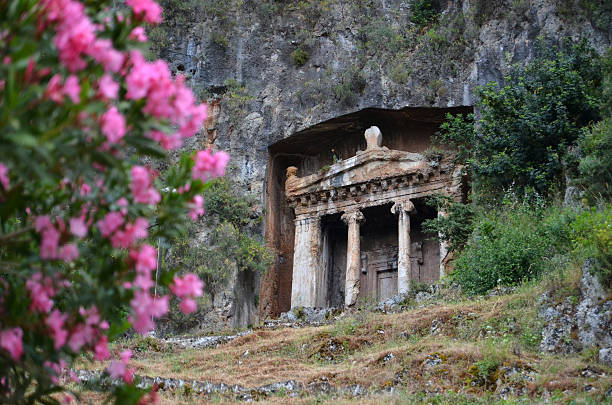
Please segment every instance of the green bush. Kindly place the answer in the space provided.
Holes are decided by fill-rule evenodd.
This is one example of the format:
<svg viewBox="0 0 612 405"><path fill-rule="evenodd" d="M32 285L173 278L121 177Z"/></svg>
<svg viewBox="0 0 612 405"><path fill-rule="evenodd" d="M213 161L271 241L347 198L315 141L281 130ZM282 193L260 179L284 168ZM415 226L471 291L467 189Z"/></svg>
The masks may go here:
<svg viewBox="0 0 612 405"><path fill-rule="evenodd" d="M344 106L349 106L353 105L357 102L358 98L363 92L366 86L365 78L362 72L356 67L351 67L341 73L337 84L333 88L333 92L337 101Z"/></svg>
<svg viewBox="0 0 612 405"><path fill-rule="evenodd" d="M295 66L298 67L305 65L309 58L309 53L304 50L300 47L295 50L291 53L291 58Z"/></svg>
<svg viewBox="0 0 612 405"><path fill-rule="evenodd" d="M411 13L410 20L415 24L422 27L430 24L435 22L439 15L439 11L435 7L432 0L414 0L411 5Z"/></svg>
<svg viewBox="0 0 612 405"><path fill-rule="evenodd" d="M587 196L592 202L599 199L612 200L612 117L608 119L597 124L590 130L585 132L581 138L579 144L583 154L579 162L579 171L580 177L578 181L584 188Z"/></svg>
<svg viewBox="0 0 612 405"><path fill-rule="evenodd" d="M572 240L574 247L574 253L578 259L583 260L590 258L595 259L595 271L603 285L612 288L612 205L608 204L598 208L593 207L586 210L579 214L571 225L573 233Z"/></svg>
<svg viewBox="0 0 612 405"><path fill-rule="evenodd" d="M449 251L456 251L462 248L467 242L473 230L473 221L474 211L471 205L455 202L450 197L439 194L428 197L426 202L430 206L434 207L438 211L444 211L446 215L423 221L423 229L427 232L438 234L441 240L449 243Z"/></svg>
<svg viewBox="0 0 612 405"><path fill-rule="evenodd" d="M474 232L456 260L455 269L450 276L459 283L468 294L482 294L499 285L517 285L524 281L532 279L552 270L552 257L569 251L571 247L570 241L572 214L570 210L562 210L555 207L543 208L526 205L506 207L494 210L482 210L476 214Z"/></svg>

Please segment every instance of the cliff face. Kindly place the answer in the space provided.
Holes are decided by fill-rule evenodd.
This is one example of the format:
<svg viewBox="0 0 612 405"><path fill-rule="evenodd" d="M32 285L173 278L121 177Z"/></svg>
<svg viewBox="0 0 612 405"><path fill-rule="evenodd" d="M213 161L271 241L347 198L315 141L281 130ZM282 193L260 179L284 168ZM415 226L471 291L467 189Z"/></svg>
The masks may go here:
<svg viewBox="0 0 612 405"><path fill-rule="evenodd" d="M474 105L474 88L490 81L501 81L510 64L522 62L532 57L538 36L558 41L564 37L585 38L601 52L608 46L611 38L610 12L607 0L441 0L429 2L420 0L234 0L192 0L188 2L168 0L164 3L165 23L151 31L152 51L168 61L173 72L184 74L199 95L210 102L212 118L201 137L192 141L200 147L212 145L231 153L232 174L247 191L261 197L264 206L269 146L321 122L368 108L397 109L408 107L434 107L443 108ZM235 307L256 305L241 303Z"/></svg>

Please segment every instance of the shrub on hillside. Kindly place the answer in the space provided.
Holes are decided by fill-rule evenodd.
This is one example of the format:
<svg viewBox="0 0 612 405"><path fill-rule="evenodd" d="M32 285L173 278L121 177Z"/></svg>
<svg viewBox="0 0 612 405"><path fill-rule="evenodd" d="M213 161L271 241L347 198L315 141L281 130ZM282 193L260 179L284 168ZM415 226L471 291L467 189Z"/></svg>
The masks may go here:
<svg viewBox="0 0 612 405"><path fill-rule="evenodd" d="M562 210L555 207L543 208L526 205L506 207L491 211L480 211L476 217L474 231L468 242L457 258L455 269L451 276L469 294L482 294L499 285L517 285L524 281L535 278L552 269L551 260L555 255L570 251L571 246L570 235L570 227L574 214L568 210Z"/></svg>
<svg viewBox="0 0 612 405"><path fill-rule="evenodd" d="M433 207L439 212L444 212L446 215L440 215L436 218L423 221L423 230L439 235L439 239L449 243L449 251L456 251L462 248L467 242L473 230L473 221L474 211L472 205L455 202L448 196L439 194L428 197L427 204Z"/></svg>
<svg viewBox="0 0 612 405"><path fill-rule="evenodd" d="M595 259L595 271L602 284L608 288L612 288L612 205L608 204L598 208L593 207L586 210L579 214L571 225L572 231L572 240L574 248L574 253L578 259L583 260L590 258Z"/></svg>
<svg viewBox="0 0 612 405"><path fill-rule="evenodd" d="M612 199L612 117L597 124L590 130L585 132L579 143L583 155L580 159L578 168L580 176L578 181L584 187L588 200L595 201L599 199L608 200Z"/></svg>

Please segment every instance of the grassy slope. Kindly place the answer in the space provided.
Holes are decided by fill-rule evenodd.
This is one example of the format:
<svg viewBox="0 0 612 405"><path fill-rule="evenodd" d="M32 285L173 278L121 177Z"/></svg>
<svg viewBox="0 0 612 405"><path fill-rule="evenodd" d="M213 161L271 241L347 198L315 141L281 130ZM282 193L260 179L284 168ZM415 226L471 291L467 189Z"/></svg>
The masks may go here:
<svg viewBox="0 0 612 405"><path fill-rule="evenodd" d="M337 386L360 384L372 392L394 387L394 393L373 393L364 399L330 398L320 394L298 398L278 397L265 398L270 403L317 403L329 401L333 403L490 403L499 401L497 382L528 392L521 400L530 403L548 400L554 403L601 403L612 382L612 370L596 362L597 351L591 350L573 355L550 355L537 352L541 328L536 315L537 298L543 290L552 288L558 292L560 298L577 293L577 276L549 278L544 283L528 285L511 295L473 300L462 299L388 315L363 311L349 315L328 326L269 330L261 329L214 349L192 350L170 349L143 339L119 343L114 350L132 348L136 354L132 363L137 374L192 379L252 387L292 379L307 384L326 380ZM233 401L232 397L203 397L181 393L161 393L161 403L197 403ZM580 374L587 366L599 373L605 373L604 377L584 377ZM514 367L520 371L518 375L504 376L504 367ZM424 396L423 392L438 393L434 398ZM534 377L532 382L519 376L528 374ZM97 363L88 366L99 369L104 365ZM427 365L432 360L440 364Z"/></svg>

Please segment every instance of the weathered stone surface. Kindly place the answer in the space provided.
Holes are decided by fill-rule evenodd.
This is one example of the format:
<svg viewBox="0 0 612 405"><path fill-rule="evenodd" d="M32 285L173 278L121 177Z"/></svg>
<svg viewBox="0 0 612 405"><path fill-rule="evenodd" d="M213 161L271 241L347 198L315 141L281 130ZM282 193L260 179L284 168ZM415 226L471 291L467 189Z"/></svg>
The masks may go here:
<svg viewBox="0 0 612 405"><path fill-rule="evenodd" d="M606 347L608 348L603 348L599 350L598 357L599 361L604 364L608 366L612 367L612 347Z"/></svg>
<svg viewBox="0 0 612 405"><path fill-rule="evenodd" d="M582 277L580 283L580 301L575 305L569 297L559 303L552 302L551 293L546 293L540 297L538 312L538 316L544 323L540 347L541 351L556 352L575 352L587 347L604 347L603 358L607 359L606 348L612 347L612 302L606 299L606 292L592 272L594 262L587 260L582 269Z"/></svg>
<svg viewBox="0 0 612 405"><path fill-rule="evenodd" d="M439 1L442 25L431 37L411 23L409 2L401 0L302 2L300 6L288 7L290 2L247 0L234 7L234 3L216 10L188 10L178 22L165 17L163 37L159 39L160 56L168 61L172 72L183 74L198 93L209 99L211 116L201 137L189 141L188 148L217 147L231 153L231 174L247 190L260 198L268 214L265 227L275 254L274 269L262 279L261 310L263 314L277 314L288 309L291 296L291 274L287 274L287 265L293 258L287 254L283 233L292 226L270 215L285 208L274 197L274 164L269 158L288 156L283 149L276 156L270 148L295 135L303 135L290 154L312 156L314 146L335 147L325 142L334 134L342 145L352 133L376 125L387 131L372 115L383 110L402 110L402 120L389 120L385 125L393 127L405 122L435 123L434 112L414 107L450 108L474 105L474 88L493 80L501 83L511 64L521 63L533 57L536 40L539 36L553 39L586 37L600 52L608 46L612 35L607 27L599 28L578 9L569 16L560 9L570 3L551 0L536 0L525 2ZM398 51L388 37L378 38L378 33L388 31L406 36ZM309 57L302 66L296 66L290 55L298 48L305 50ZM255 304L246 300L237 304L236 309ZM235 293L229 301L240 300Z"/></svg>

